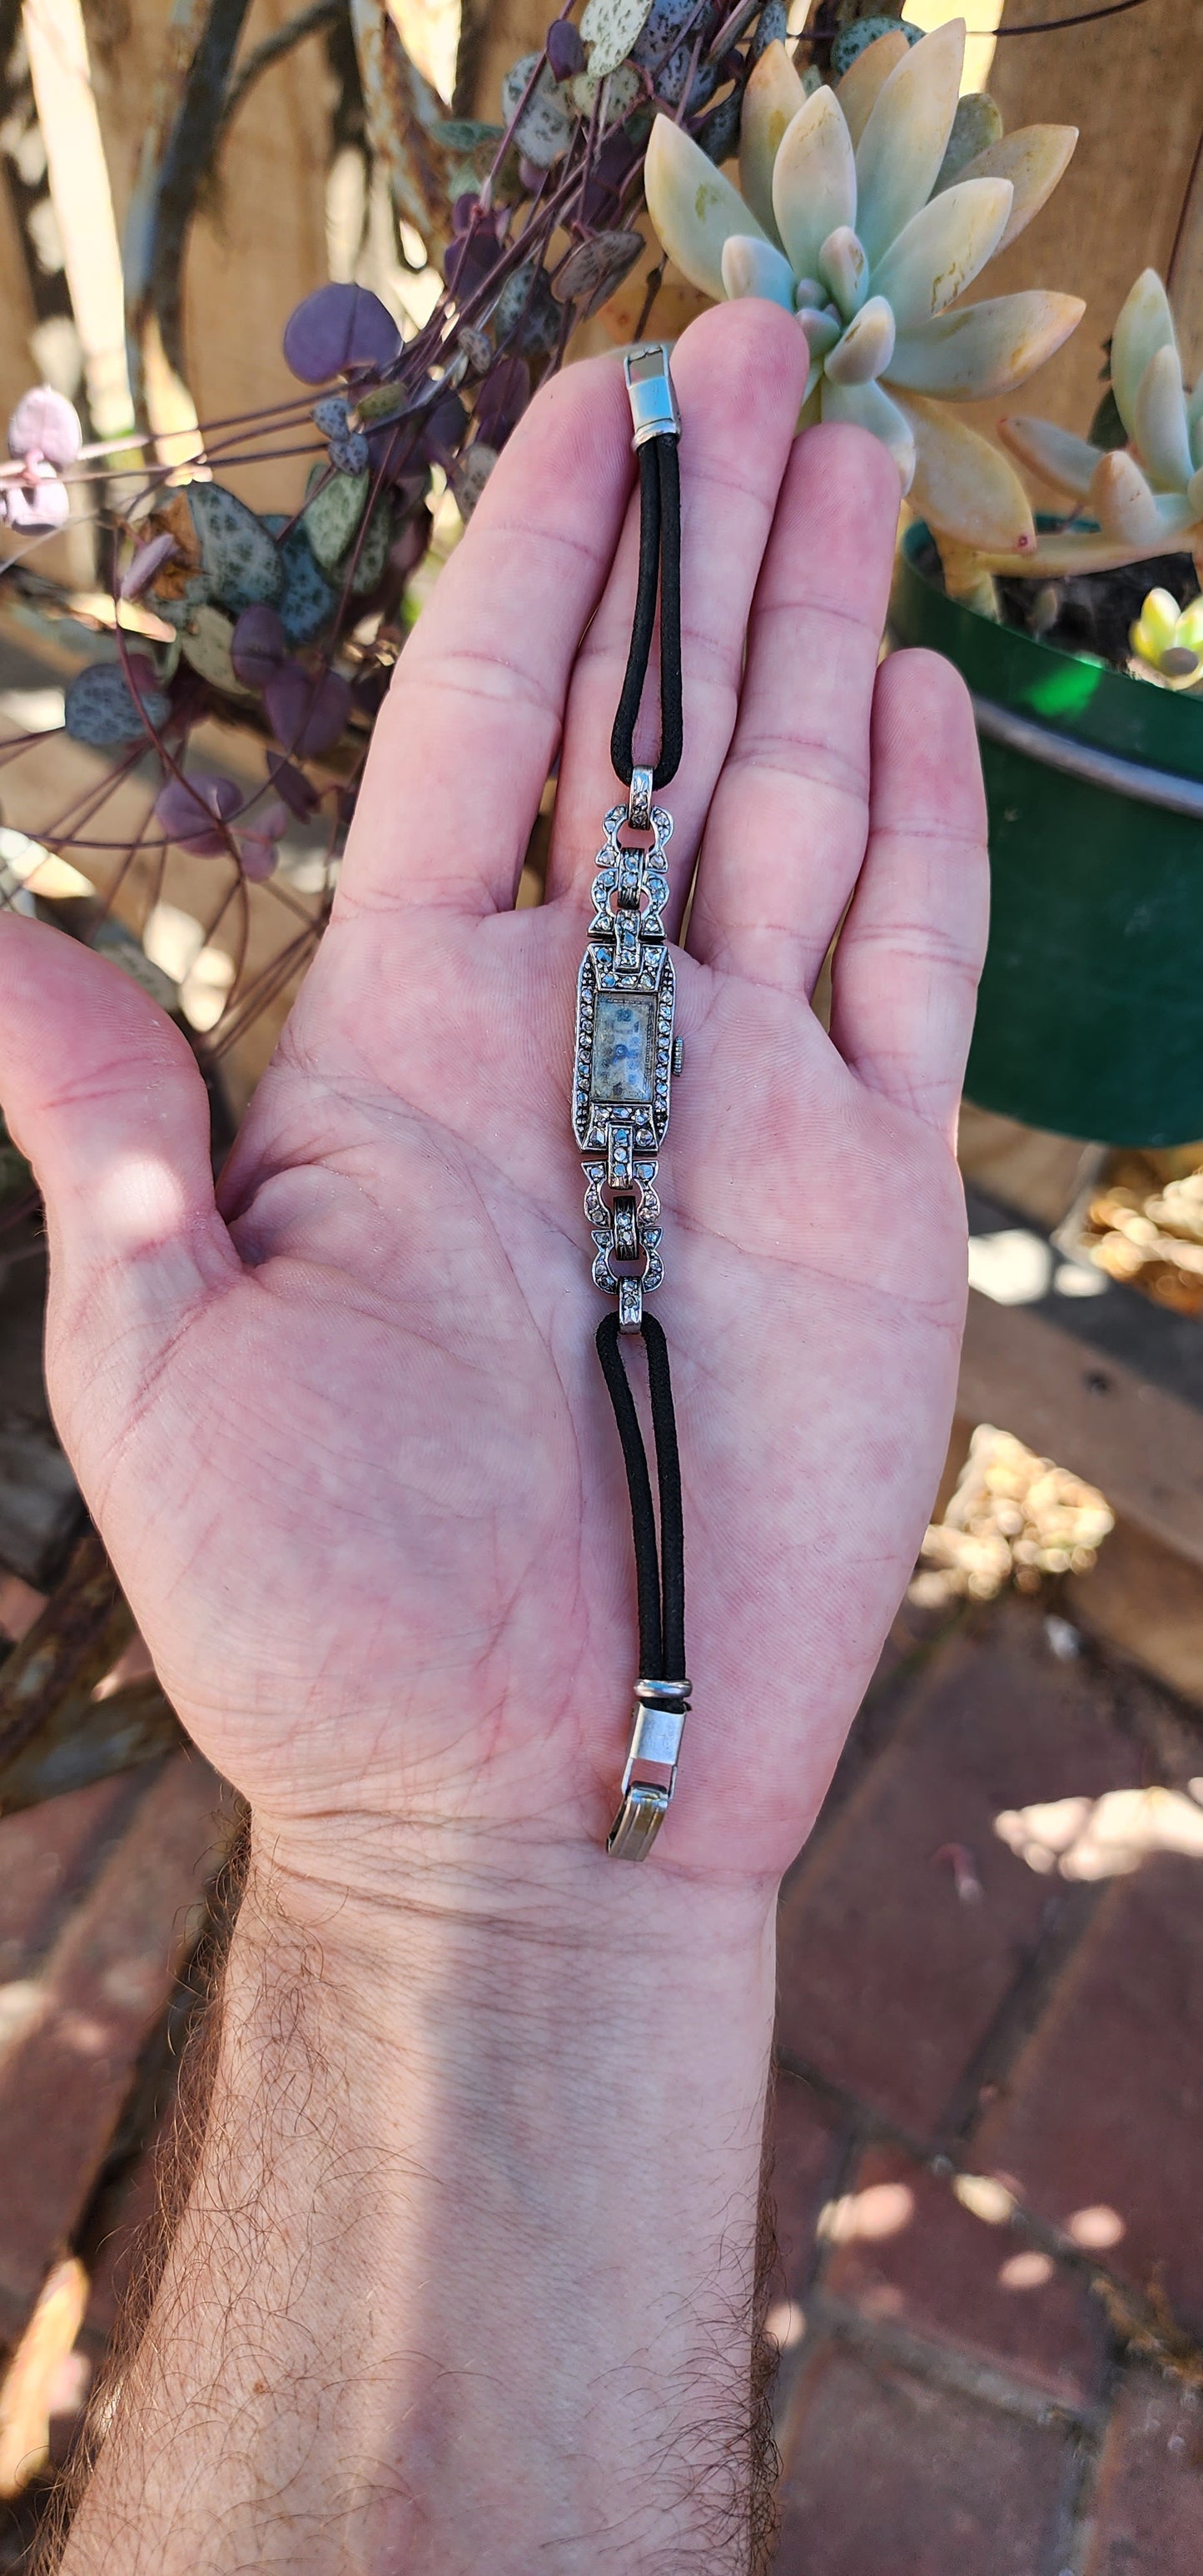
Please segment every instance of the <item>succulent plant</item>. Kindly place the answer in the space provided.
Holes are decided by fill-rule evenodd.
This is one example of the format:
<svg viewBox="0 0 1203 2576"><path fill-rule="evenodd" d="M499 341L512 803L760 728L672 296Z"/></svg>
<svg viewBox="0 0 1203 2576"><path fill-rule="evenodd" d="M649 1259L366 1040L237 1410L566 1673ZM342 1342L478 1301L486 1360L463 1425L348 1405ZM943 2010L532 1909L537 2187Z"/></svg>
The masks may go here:
<svg viewBox="0 0 1203 2576"><path fill-rule="evenodd" d="M807 334L812 362L800 426L818 418L858 423L879 437L895 457L902 486L937 533L964 547L1027 554L1037 543L1029 497L1006 457L948 407L1013 390L1066 339L1085 309L1076 297L1036 289L951 310L997 249L1012 241L1045 201L1073 152L1075 128L1038 125L1004 137L992 102L958 100L966 27L956 19L912 46L896 26L860 51L836 89L821 86L808 96L783 44L770 44L751 70L743 100L739 191L715 168L688 134L661 114L653 127L646 156L646 200L662 245L691 284L718 298L759 294L796 313Z"/></svg>
<svg viewBox="0 0 1203 2576"><path fill-rule="evenodd" d="M1170 305L1160 276L1150 267L1137 279L1117 320L1111 346L1111 387L1127 445L1108 449L1040 418L1015 417L999 422L999 433L1015 457L1056 487L1083 502L1095 528L1072 527L1043 537L1021 567L991 557L985 569L1068 573L1107 570L1177 549L1192 551L1203 581L1203 374L1188 394Z"/></svg>
<svg viewBox="0 0 1203 2576"><path fill-rule="evenodd" d="M1139 617L1131 627L1129 639L1134 657L1174 690L1193 689L1203 678L1203 596L1197 597L1180 610L1172 594L1158 586L1146 595Z"/></svg>

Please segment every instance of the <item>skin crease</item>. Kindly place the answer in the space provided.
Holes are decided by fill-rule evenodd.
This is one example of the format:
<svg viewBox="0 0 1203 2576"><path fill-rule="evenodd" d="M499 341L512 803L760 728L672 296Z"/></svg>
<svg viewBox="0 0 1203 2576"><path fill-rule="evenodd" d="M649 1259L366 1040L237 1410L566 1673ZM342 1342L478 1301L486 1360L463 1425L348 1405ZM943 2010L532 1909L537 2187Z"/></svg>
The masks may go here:
<svg viewBox="0 0 1203 2576"><path fill-rule="evenodd" d="M683 418L685 758L669 791L674 937L695 852L700 866L677 993L685 1060L660 1169L667 1282L654 1303L672 1352L685 1486L689 1663L695 1691L676 1802L647 1869L631 1874L600 1856L625 1751L635 1650L630 1528L618 1446L591 1340L599 1314L566 1104L575 988L602 816L616 794L607 748L629 635L637 547L627 406L615 360L574 366L535 401L412 635L378 728L332 921L213 1201L203 1088L184 1041L112 967L37 924L0 921L0 1094L45 1191L53 1257L48 1369L57 1423L167 1689L203 1752L245 1793L291 1922L347 1922L387 1980L396 1918L418 1902L428 1920L587 1924L600 1955L628 1938L631 1907L694 1955L747 1940L755 2045L731 2083L755 2131L767 2041L763 1938L777 1881L806 1835L913 1562L945 1450L966 1294L965 1218L951 1140L987 920L983 808L970 708L956 674L921 652L878 661L899 495L886 451L851 428L793 434L806 368L801 329L773 306L748 300L707 312L673 354ZM561 765L546 905L511 910L531 821L557 748ZM829 1038L807 998L844 911ZM240 2077L232 2059L222 2099L236 2127Z"/></svg>

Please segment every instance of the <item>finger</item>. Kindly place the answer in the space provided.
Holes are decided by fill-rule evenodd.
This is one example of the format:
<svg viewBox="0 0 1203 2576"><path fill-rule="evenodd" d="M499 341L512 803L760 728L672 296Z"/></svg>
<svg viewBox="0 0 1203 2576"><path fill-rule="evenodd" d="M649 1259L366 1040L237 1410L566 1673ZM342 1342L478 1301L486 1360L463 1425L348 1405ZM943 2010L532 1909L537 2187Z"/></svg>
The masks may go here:
<svg viewBox="0 0 1203 2576"><path fill-rule="evenodd" d="M689 935L690 949L714 967L797 993L811 991L861 864L868 830L870 710L888 598L898 513L898 472L882 444L860 429L834 424L817 427L796 442L786 472L750 620L748 658L736 733L707 822Z"/></svg>
<svg viewBox="0 0 1203 2576"><path fill-rule="evenodd" d="M11 1132L31 1162L45 1201L51 1248L52 1340L72 1379L96 1387L97 1425L102 1398L131 1389L178 1324L182 1310L238 1264L214 1205L206 1090L186 1040L131 979L58 930L11 916L0 920L0 1095Z"/></svg>
<svg viewBox="0 0 1203 2576"><path fill-rule="evenodd" d="M376 730L340 880L338 911L438 904L480 912L512 905L533 818L559 742L565 694L574 655L607 575L624 513L632 474L629 415L618 360L604 357L570 368L539 395L500 458L460 544L443 571L406 645Z"/></svg>
<svg viewBox="0 0 1203 2576"><path fill-rule="evenodd" d="M871 829L865 862L834 957L831 1035L848 1065L868 1087L915 1111L942 1132L951 1132L961 1089L987 932L989 898L984 794L970 700L960 676L939 656L917 649L893 655L879 670L873 705Z"/></svg>
<svg viewBox="0 0 1203 2576"><path fill-rule="evenodd" d="M682 636L684 679L684 753L678 777L660 799L673 815L670 927L679 919L696 847L735 722L748 612L797 421L807 371L804 336L794 319L767 301L748 299L715 307L688 328L672 358L682 417ZM548 887L549 900L568 893L576 901L596 859L603 816L619 795L608 750L630 642L638 553L638 510L632 506L606 590L573 671L557 794ZM636 749L654 754L659 722L654 675L636 734Z"/></svg>

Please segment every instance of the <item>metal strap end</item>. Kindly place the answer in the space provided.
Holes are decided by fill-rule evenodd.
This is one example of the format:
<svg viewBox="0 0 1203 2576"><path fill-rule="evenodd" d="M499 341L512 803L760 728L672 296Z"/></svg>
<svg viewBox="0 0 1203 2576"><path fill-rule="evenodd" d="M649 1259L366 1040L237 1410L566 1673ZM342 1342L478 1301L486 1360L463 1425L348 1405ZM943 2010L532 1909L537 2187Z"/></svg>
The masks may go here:
<svg viewBox="0 0 1203 2576"><path fill-rule="evenodd" d="M624 377L634 425L633 445L637 449L656 436L679 436L681 428L680 414L670 369L668 346L658 341L635 349L624 356Z"/></svg>
<svg viewBox="0 0 1203 2576"><path fill-rule="evenodd" d="M621 1803L607 1839L607 1851L614 1857L638 1862L646 1857L665 1817L676 1785L676 1771L689 1703L690 1683L638 1680L631 1741L621 1786ZM660 1773L659 1779L634 1777L636 1773ZM673 1706L655 1704L671 1698Z"/></svg>

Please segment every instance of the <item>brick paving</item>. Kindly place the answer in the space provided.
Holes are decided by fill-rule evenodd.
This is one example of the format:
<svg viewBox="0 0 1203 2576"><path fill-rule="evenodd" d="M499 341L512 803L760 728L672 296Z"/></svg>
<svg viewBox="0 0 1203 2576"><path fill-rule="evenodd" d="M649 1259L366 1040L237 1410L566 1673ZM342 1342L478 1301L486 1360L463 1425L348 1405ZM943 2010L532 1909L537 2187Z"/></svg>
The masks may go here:
<svg viewBox="0 0 1203 2576"><path fill-rule="evenodd" d="M900 1621L815 1833L782 1894L774 2190L781 2261L770 2322L782 2348L776 2411L783 2466L776 2576L1203 2576L1203 1721L1129 1670L1089 1650L1066 1662L1053 1653L1042 1604L1006 1600L938 1638ZM213 1853L215 1783L202 1764L183 1754L0 1822L0 2325L15 2339L54 2263L79 2255L90 2284L84 2320L51 2409L50 2451L60 2458L90 2374L102 2357L135 2227L154 2197L146 2144L163 2118L173 1995ZM38 2488L0 2512L0 2567L24 2568Z"/></svg>
<svg viewBox="0 0 1203 2576"><path fill-rule="evenodd" d="M1010 1599L900 1661L896 1644L876 1702L871 1694L815 1838L788 1881L781 1908L776 2198L780 2247L778 2438L783 2462L777 2576L1200 2576L1203 2569L1203 1724L1135 1674L1088 1651L1066 1661L1054 1654L1041 1605Z"/></svg>

